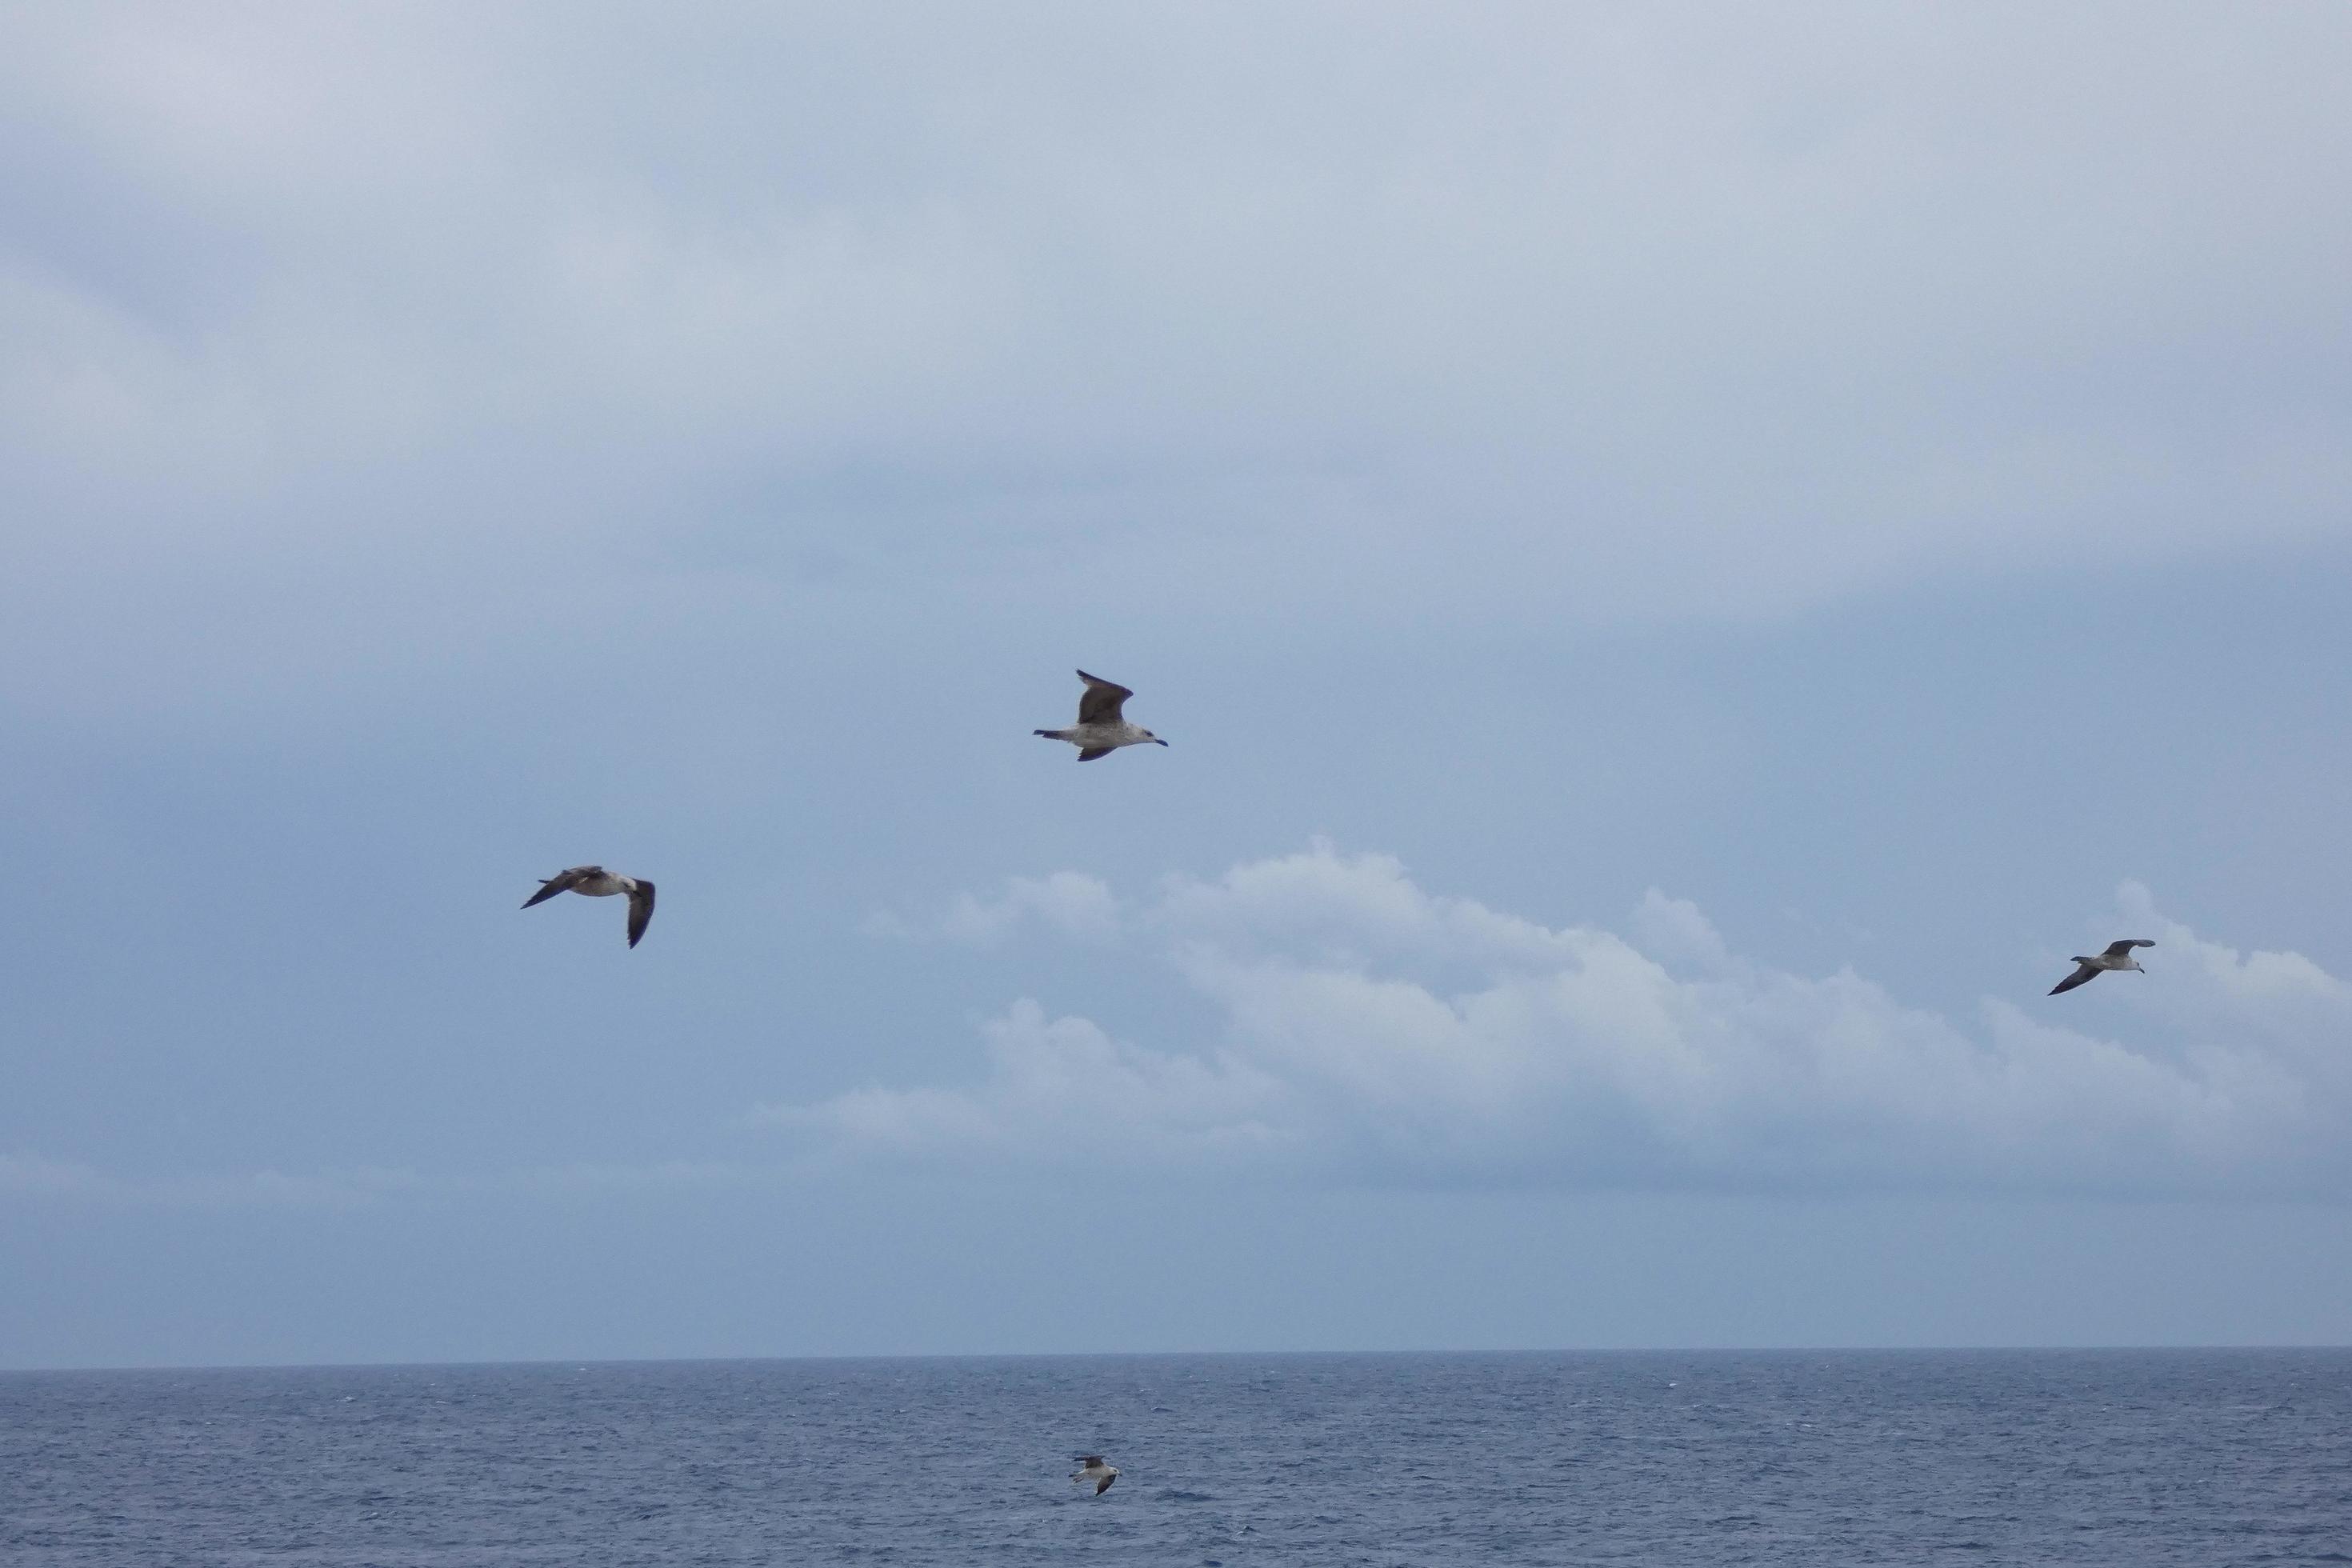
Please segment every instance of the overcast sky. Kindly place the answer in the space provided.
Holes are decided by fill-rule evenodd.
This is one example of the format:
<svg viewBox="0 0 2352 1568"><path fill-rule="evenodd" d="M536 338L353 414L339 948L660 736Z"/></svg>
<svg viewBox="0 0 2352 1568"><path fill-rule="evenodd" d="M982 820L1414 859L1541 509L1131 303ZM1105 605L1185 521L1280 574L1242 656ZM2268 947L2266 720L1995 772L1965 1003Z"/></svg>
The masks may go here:
<svg viewBox="0 0 2352 1568"><path fill-rule="evenodd" d="M582 6L0 7L0 1365L940 1352L1647 1345L2341 1342L2352 1338L2352 12L2336 5ZM1074 714L1079 666L1136 688L1129 716L1172 742L1084 765L1029 732ZM542 876L591 860L657 881L659 913L631 952L618 900L518 907ZM2146 969L2049 998L2073 953L2147 936Z"/></svg>

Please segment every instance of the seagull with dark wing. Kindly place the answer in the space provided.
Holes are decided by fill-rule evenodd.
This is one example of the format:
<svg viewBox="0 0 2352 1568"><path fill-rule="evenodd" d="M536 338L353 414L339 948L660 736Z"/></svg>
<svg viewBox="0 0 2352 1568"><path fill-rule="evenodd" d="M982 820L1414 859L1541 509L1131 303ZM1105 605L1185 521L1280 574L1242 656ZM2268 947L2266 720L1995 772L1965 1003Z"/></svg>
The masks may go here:
<svg viewBox="0 0 2352 1568"><path fill-rule="evenodd" d="M2156 943L2147 939L2122 939L2113 942L2100 954L2089 956L2074 955L2074 962L2079 966L2074 973L2060 982L2048 994L2054 995L2080 986L2105 971L2130 971L2146 973L2132 953L2134 949L2153 947Z"/></svg>
<svg viewBox="0 0 2352 1568"><path fill-rule="evenodd" d="M1067 742L1079 747L1078 759L1082 762L1095 760L1122 747L1145 743L1169 744L1150 731L1123 720L1123 702L1134 694L1130 689L1079 670L1078 675L1087 686L1080 701L1077 725L1067 730L1035 730L1034 735Z"/></svg>
<svg viewBox="0 0 2352 1568"><path fill-rule="evenodd" d="M656 890L654 882L610 872L600 866L590 865L568 868L549 879L542 879L542 887L520 906L526 910L568 890L594 898L625 893L629 901L626 941L633 949L646 931L655 907Z"/></svg>
<svg viewBox="0 0 2352 1568"><path fill-rule="evenodd" d="M1110 1488L1121 1472L1118 1468L1108 1465L1100 1455L1078 1456L1075 1461L1081 1467L1071 1478L1075 1484L1094 1483L1094 1495L1099 1496Z"/></svg>

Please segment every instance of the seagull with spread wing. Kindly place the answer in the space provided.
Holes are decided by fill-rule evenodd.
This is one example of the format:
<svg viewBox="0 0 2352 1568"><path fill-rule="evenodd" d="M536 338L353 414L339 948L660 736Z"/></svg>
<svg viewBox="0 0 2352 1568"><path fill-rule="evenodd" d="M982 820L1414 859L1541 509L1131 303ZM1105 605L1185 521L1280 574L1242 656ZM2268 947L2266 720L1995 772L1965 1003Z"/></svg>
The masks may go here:
<svg viewBox="0 0 2352 1568"><path fill-rule="evenodd" d="M1087 688L1081 697L1077 725L1067 730L1035 730L1034 735L1067 742L1079 747L1078 758L1081 762L1096 760L1120 747L1148 743L1169 744L1150 731L1123 720L1123 702L1134 694L1130 689L1079 670L1078 674Z"/></svg>
<svg viewBox="0 0 2352 1568"><path fill-rule="evenodd" d="M542 879L542 887L520 906L526 910L568 890L594 898L625 894L629 901L626 941L633 949L644 935L655 906L656 889L653 882L609 872L600 866L591 865L568 868L549 879Z"/></svg>
<svg viewBox="0 0 2352 1568"><path fill-rule="evenodd" d="M1108 1465L1100 1455L1078 1456L1076 1461L1081 1468L1071 1477L1074 1483L1084 1484L1089 1482L1094 1483L1094 1495L1099 1496L1108 1489L1121 1473L1118 1468Z"/></svg>
<svg viewBox="0 0 2352 1568"><path fill-rule="evenodd" d="M2145 973L2142 966L2132 954L2134 949L2153 947L2156 943L2147 939L2122 939L2113 942L2100 954L2089 956L2074 955L2074 962L2079 966L2074 973L2060 982L2048 994L2054 995L2080 986L2105 971L2130 971Z"/></svg>

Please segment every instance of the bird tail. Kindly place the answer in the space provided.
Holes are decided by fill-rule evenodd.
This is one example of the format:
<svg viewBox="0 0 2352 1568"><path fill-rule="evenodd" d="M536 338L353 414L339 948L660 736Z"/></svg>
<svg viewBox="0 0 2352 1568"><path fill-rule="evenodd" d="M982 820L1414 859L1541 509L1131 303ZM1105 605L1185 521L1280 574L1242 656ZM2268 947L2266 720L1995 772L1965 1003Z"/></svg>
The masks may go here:
<svg viewBox="0 0 2352 1568"><path fill-rule="evenodd" d="M1070 738L1067 732L1063 731L1038 729L1032 732L1040 737L1066 741Z"/></svg>

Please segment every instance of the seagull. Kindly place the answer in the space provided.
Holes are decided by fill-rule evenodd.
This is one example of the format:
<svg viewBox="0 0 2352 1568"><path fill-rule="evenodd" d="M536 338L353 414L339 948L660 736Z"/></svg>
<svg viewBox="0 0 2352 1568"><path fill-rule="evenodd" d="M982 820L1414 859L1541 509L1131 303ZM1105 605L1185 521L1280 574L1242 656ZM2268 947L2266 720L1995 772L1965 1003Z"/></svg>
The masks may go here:
<svg viewBox="0 0 2352 1568"><path fill-rule="evenodd" d="M2083 984L2105 971L2131 971L2146 973L2131 953L2133 949L2153 947L2156 943L2147 939L2122 939L2112 942L2101 954L2091 956L2075 955L2074 961L2079 966L2075 972L2059 983L2048 994L2054 995Z"/></svg>
<svg viewBox="0 0 2352 1568"><path fill-rule="evenodd" d="M1068 730L1034 730L1038 736L1068 742L1080 748L1077 761L1096 760L1120 747L1146 743L1169 744L1150 731L1122 719L1123 701L1133 695L1130 689L1080 670L1076 672L1087 687L1080 701L1077 725Z"/></svg>
<svg viewBox="0 0 2352 1568"><path fill-rule="evenodd" d="M655 907L656 890L654 882L607 871L600 866L591 865L568 868L549 879L542 879L542 886L520 907L527 909L568 890L596 898L625 893L629 900L627 942L633 949L644 935Z"/></svg>
<svg viewBox="0 0 2352 1568"><path fill-rule="evenodd" d="M1097 1497L1108 1489L1121 1472L1118 1468L1108 1465L1101 1456L1077 1456L1076 1462L1081 1467L1071 1478L1074 1483L1094 1482L1094 1492Z"/></svg>

